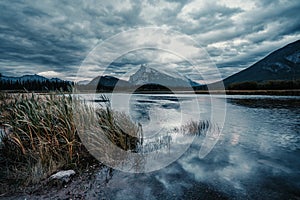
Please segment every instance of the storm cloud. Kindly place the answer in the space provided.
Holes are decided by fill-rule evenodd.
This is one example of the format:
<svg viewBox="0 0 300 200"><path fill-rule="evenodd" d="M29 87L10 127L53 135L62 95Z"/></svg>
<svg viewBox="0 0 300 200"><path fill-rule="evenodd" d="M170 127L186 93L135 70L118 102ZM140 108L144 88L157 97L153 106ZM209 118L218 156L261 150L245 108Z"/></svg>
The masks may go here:
<svg viewBox="0 0 300 200"><path fill-rule="evenodd" d="M74 80L80 65L96 45L121 32L137 28L150 27L163 27L189 36L200 46L206 50L211 59L220 70L222 77L226 77L249 66L273 51L291 42L298 40L300 35L300 17L298 13L300 9L300 2L296 0L268 0L244 1L240 0L234 1L228 0L210 1L176 0L120 1L116 0L104 1L71 1L47 0L40 2L30 1L0 1L0 18L0 73L12 76L17 76L25 74L41 74L47 76L58 76L65 79ZM117 60L110 64L112 70L108 71L113 74L121 74L131 66L139 65L150 60L155 61L156 56L150 55L148 57L138 52L135 56L131 55ZM179 60L169 64L173 67L182 66L182 61Z"/></svg>

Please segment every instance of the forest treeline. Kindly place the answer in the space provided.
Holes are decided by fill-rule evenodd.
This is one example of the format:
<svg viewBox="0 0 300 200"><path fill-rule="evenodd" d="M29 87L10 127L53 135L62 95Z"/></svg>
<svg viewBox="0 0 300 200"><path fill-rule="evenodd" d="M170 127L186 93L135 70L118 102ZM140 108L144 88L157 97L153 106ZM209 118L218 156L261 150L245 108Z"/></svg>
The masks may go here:
<svg viewBox="0 0 300 200"><path fill-rule="evenodd" d="M43 81L35 80L29 80L23 81L15 80L17 81L7 80L1 80L0 78L0 90L5 91L32 91L41 92L58 91L56 90L65 91L69 91L72 86L74 85L73 82L67 81L62 81L54 80L56 81L48 80Z"/></svg>
<svg viewBox="0 0 300 200"><path fill-rule="evenodd" d="M285 90L296 89L300 89L300 80L269 80L271 81L259 82L251 81L235 83L231 84L226 88L229 90Z"/></svg>

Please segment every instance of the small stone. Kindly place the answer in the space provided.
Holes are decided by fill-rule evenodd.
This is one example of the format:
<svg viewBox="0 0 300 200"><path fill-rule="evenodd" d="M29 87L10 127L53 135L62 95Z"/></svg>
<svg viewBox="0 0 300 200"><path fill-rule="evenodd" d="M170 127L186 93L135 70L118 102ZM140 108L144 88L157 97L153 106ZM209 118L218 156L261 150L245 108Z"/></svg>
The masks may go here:
<svg viewBox="0 0 300 200"><path fill-rule="evenodd" d="M50 180L54 181L58 181L62 183L68 183L71 179L71 175L72 177L75 173L75 171L73 170L68 170L64 171L60 171L56 173L51 176L50 175Z"/></svg>

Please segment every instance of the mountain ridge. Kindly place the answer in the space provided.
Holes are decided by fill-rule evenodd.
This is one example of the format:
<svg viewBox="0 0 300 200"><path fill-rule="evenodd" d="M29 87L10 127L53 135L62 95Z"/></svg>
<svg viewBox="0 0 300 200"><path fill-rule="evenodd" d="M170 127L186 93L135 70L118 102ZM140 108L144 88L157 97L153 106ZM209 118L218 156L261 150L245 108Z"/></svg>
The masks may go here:
<svg viewBox="0 0 300 200"><path fill-rule="evenodd" d="M2 75L0 76L0 80L5 81L10 81L15 82L17 81L21 82L28 81L42 81L40 82L46 81L55 82L55 81L59 82L63 82L64 80L54 77L52 78L46 78L46 77L35 74L33 75L23 75L19 77L8 76Z"/></svg>
<svg viewBox="0 0 300 200"><path fill-rule="evenodd" d="M300 40L296 41L288 44L272 52L263 58L247 68L228 77L223 80L224 85L227 87L232 84L237 83L254 81L255 82L264 82L272 80L276 81L299 80L300 78Z"/></svg>
<svg viewBox="0 0 300 200"><path fill-rule="evenodd" d="M117 78L113 76L103 75L105 76L98 76L93 79L87 84L85 85L92 87L98 86L109 87L115 87L118 83L118 86L125 87L131 86L129 85L131 84L127 81Z"/></svg>
<svg viewBox="0 0 300 200"><path fill-rule="evenodd" d="M86 86L87 87L91 88L104 89L102 90L113 89L117 85L121 88L126 88L134 86L153 85L162 85L168 87L179 87L196 86L201 85L186 77L174 74L173 72L168 73L164 71L160 71L148 66L149 65L142 64L136 72L130 76L128 81L112 76L106 75L98 76L91 80Z"/></svg>

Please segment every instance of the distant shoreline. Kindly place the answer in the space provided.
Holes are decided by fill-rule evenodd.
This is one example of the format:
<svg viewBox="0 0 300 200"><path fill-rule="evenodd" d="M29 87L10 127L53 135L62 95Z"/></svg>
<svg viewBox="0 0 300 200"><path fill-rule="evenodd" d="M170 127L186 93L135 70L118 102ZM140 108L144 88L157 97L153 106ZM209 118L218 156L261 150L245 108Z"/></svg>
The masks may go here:
<svg viewBox="0 0 300 200"><path fill-rule="evenodd" d="M217 95L221 95L226 93L226 95L258 95L289 96L300 96L300 89L294 89L292 90L224 90L213 90L207 91L209 90L195 90L194 92L190 91L137 91L133 93L138 94L174 94L172 93L179 94L206 94ZM98 91L94 91L82 90L77 93L77 94L96 93L110 93L114 92L119 93L129 93L129 91L124 90L112 91L108 90ZM8 90L4 91L0 91L0 93L31 93L33 92L31 91L21 91L11 90ZM50 92L37 91L32 93L42 94L55 94L54 90ZM63 92L61 93L68 94L72 94L72 92Z"/></svg>
<svg viewBox="0 0 300 200"><path fill-rule="evenodd" d="M208 95L206 94L215 95L225 95L223 94L230 95L252 95L281 96L300 96L300 89L295 89L291 90L224 90L209 90L211 91L205 90L195 90L194 92L190 91L174 90L176 91L136 91L133 93L138 94L199 94ZM110 93L114 92L119 93L123 93L125 94L130 92L125 90L123 91L119 90L121 91L98 91L95 93ZM93 93L96 91L80 91L79 94L82 93L82 94L94 92Z"/></svg>
<svg viewBox="0 0 300 200"><path fill-rule="evenodd" d="M229 95L262 95L287 96L300 96L300 90L298 89L294 89L296 90L226 90L226 94ZM209 91L202 91L198 90L194 92L197 94L224 94L224 91L215 90Z"/></svg>

